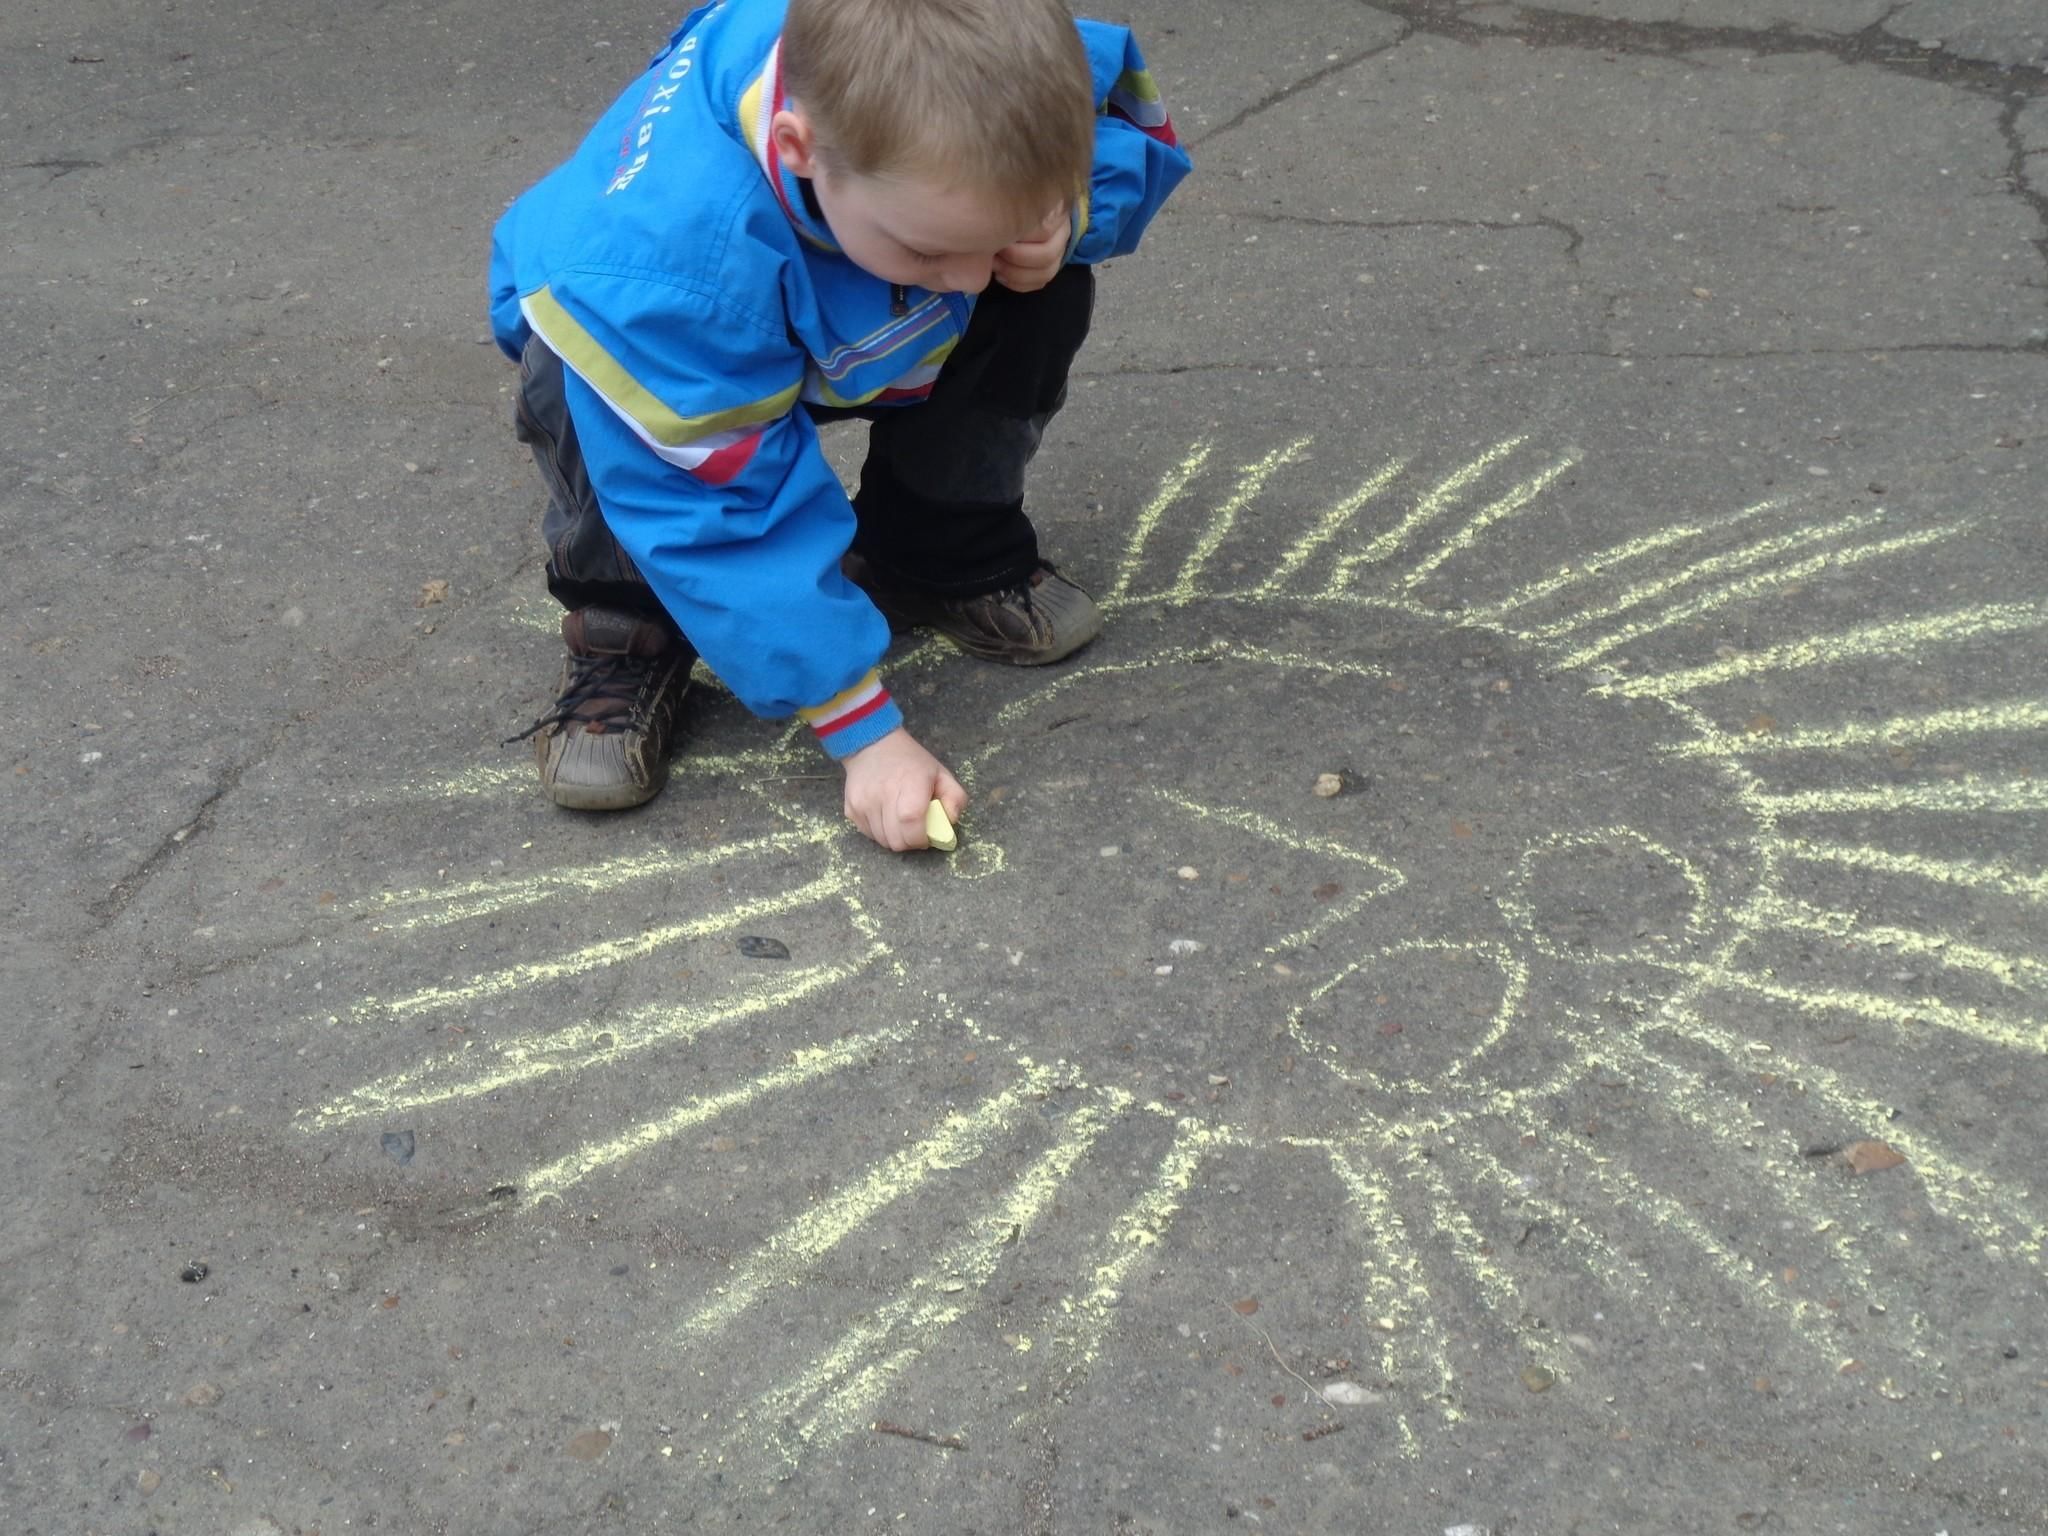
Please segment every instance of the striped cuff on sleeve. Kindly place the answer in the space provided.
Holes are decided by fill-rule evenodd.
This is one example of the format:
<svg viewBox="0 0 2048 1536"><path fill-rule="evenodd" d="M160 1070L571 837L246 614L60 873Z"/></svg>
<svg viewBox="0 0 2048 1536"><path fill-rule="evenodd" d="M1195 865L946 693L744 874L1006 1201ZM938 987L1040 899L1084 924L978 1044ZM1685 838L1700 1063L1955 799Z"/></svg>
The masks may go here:
<svg viewBox="0 0 2048 1536"><path fill-rule="evenodd" d="M903 724L903 715L873 669L859 683L817 706L799 710L799 717L812 728L822 746L834 759L842 759L869 745Z"/></svg>

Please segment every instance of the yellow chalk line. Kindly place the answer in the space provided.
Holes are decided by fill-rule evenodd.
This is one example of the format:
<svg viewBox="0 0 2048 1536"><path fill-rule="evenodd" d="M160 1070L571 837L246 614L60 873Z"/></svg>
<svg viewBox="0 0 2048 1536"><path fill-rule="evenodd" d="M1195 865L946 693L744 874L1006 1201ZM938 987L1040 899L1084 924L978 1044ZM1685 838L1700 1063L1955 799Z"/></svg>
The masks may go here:
<svg viewBox="0 0 2048 1536"><path fill-rule="evenodd" d="M908 1039L920 1027L917 1019L903 1024L840 1040L827 1047L802 1047L791 1052L788 1062L725 1092L707 1098L693 1099L669 1114L601 1142L593 1142L526 1175L520 1182L522 1190L534 1198L555 1196L600 1169L657 1146L683 1132L733 1110L745 1108L773 1094L852 1067L878 1049Z"/></svg>
<svg viewBox="0 0 2048 1536"><path fill-rule="evenodd" d="M1197 802L1175 791L1148 785L1151 795L1201 819L1212 819L1267 840L1293 851L1316 854L1368 867L1388 881L1381 894L1398 888L1406 880L1399 870L1381 860L1326 837L1298 832L1255 812Z"/></svg>
<svg viewBox="0 0 2048 1536"><path fill-rule="evenodd" d="M1138 515L1115 580L1107 596L1111 599L1119 599L1125 596L1142 563L1147 542L1165 513L1185 495L1188 485L1202 470L1211 454L1213 444L1199 441L1182 461L1164 476L1153 499Z"/></svg>
<svg viewBox="0 0 2048 1536"><path fill-rule="evenodd" d="M1616 824L1580 833L1556 833L1527 845L1517 862L1513 884L1496 899L1499 910L1530 947L1549 957L1584 965L1589 958L1559 946L1540 930L1528 893L1536 884L1533 873L1537 858L1578 847L1608 849L1619 843L1630 843L1675 868L1691 893L1693 905L1686 918L1686 935L1696 939L1704 936L1703 914L1710 913L1714 904L1711 886L1697 865L1674 850L1626 826ZM1636 963L1651 963L1669 969L1675 962L1661 956L1630 953L1625 958Z"/></svg>
<svg viewBox="0 0 2048 1536"><path fill-rule="evenodd" d="M1135 1268L1149 1256L1154 1258L1199 1167L1215 1147L1236 1143L1236 1134L1226 1127L1208 1126L1189 1118L1176 1124L1174 1140L1157 1165L1150 1185L1113 1220L1102 1246L1115 1256L1093 1268L1087 1292L1078 1299L1063 1296L1059 1306L1071 1319L1072 1331L1059 1341L1061 1361L1069 1376L1085 1372L1094 1362Z"/></svg>
<svg viewBox="0 0 2048 1536"><path fill-rule="evenodd" d="M2030 700L1942 711L1916 716L1901 716L1876 724L1779 733L1737 734L1714 732L1702 740L1659 748L1661 755L1682 758L1731 758L1805 752L1836 753L1854 747L1943 740L1957 736L2008 732L2018 734L2048 730L2048 705Z"/></svg>
<svg viewBox="0 0 2048 1536"><path fill-rule="evenodd" d="M531 780L535 771L529 761L516 766L498 767L478 765L446 778L423 783L408 783L361 796L359 803L376 804L425 799L478 798L495 794L516 781Z"/></svg>
<svg viewBox="0 0 2048 1536"><path fill-rule="evenodd" d="M1484 508L1461 529L1447 539L1430 555L1414 567L1402 580L1402 589L1411 591L1422 583L1442 564L1473 545L1481 533L1494 524L1512 516L1531 503L1556 480L1580 463L1583 456L1574 451L1538 474L1516 486L1505 495Z"/></svg>
<svg viewBox="0 0 2048 1536"><path fill-rule="evenodd" d="M1307 562L1321 548L1345 529L1361 508L1381 494L1406 467L1409 461L1404 458L1391 460L1363 482L1353 491L1326 511L1312 530L1286 550L1270 575L1254 591L1254 596L1267 597L1276 594L1283 583Z"/></svg>
<svg viewBox="0 0 2048 1536"><path fill-rule="evenodd" d="M888 963L887 968L899 981L907 981L907 970L902 960L886 942L879 922L871 916L850 889L840 893L839 899L848 912L848 919L855 931L870 942L874 952L886 955Z"/></svg>
<svg viewBox="0 0 2048 1536"><path fill-rule="evenodd" d="M1025 698L1013 701L997 712L992 723L999 727L1011 726L1079 684L1104 677L1140 672L1167 666L1212 664L1221 661L1235 661L1372 679L1388 677L1386 670L1375 665L1271 651L1257 646L1232 641L1165 650L1131 661L1089 666L1054 678Z"/></svg>
<svg viewBox="0 0 2048 1536"><path fill-rule="evenodd" d="M1793 1337L1831 1367L1838 1362L1825 1333L1826 1315L1817 1305L1802 1299L1788 1299L1753 1261L1727 1247L1690 1213L1684 1204L1645 1183L1632 1172L1612 1166L1610 1161L1553 1137L1544 1144L1555 1154L1555 1164L1596 1188L1625 1217L1645 1221L1674 1235L1741 1292L1790 1324ZM1515 1114L1525 1132L1541 1136L1546 1127L1536 1116L1518 1109Z"/></svg>
<svg viewBox="0 0 2048 1536"><path fill-rule="evenodd" d="M621 1058L658 1045L683 1042L727 1024L771 1012L857 974L889 951L879 944L849 962L805 968L733 1000L709 1007L656 1004L636 1009L615 1020L583 1022L539 1036L527 1036L481 1049L471 1046L460 1053L428 1065L380 1078L299 1117L311 1131L363 1118L408 1112L444 1102L473 1099L540 1077L610 1065ZM597 1044L604 1034L614 1037L611 1045Z"/></svg>
<svg viewBox="0 0 2048 1536"><path fill-rule="evenodd" d="M524 875L483 878L442 887L389 892L362 908L372 915L395 908L436 904L437 909L377 925L384 931L400 934L421 927L441 926L541 902L564 892L598 894L641 880L685 873L692 870L766 852L784 852L818 844L823 839L814 832L778 834L680 854L672 849L620 857L581 867L551 869Z"/></svg>
<svg viewBox="0 0 2048 1536"><path fill-rule="evenodd" d="M1449 1340L1434 1313L1432 1295L1422 1264L1407 1234L1406 1218L1394 1205L1391 1187L1383 1174L1361 1161L1355 1148L1327 1143L1324 1148L1334 1174L1345 1188L1356 1237L1371 1256L1366 1262L1368 1310L1374 1320L1372 1325L1383 1337L1379 1370L1385 1378L1396 1385L1412 1378L1404 1367L1402 1342L1410 1344L1414 1375L1434 1373L1434 1387L1415 1381L1416 1395L1433 1403L1444 1422L1455 1423L1464 1417L1457 1403ZM1403 1456L1412 1456L1420 1449L1411 1428L1404 1428Z"/></svg>
<svg viewBox="0 0 2048 1536"><path fill-rule="evenodd" d="M713 1300L680 1325L685 1338L719 1332L774 1284L794 1286L800 1276L882 1210L917 1190L936 1172L948 1170L981 1157L991 1138L1022 1110L1029 1094L1043 1090L1055 1077L1051 1068L1031 1067L1015 1085L986 1099L970 1113L950 1113L936 1132L875 1165L861 1181L798 1217L755 1250Z"/></svg>
<svg viewBox="0 0 2048 1536"><path fill-rule="evenodd" d="M1939 934L1869 923L1858 913L1817 909L1805 903L1769 894L1758 894L1748 903L1747 925L1752 931L1771 930L1819 933L1858 947L1889 950L1938 964L1944 968L1985 973L2011 988L2048 989L2048 964L1970 944Z"/></svg>
<svg viewBox="0 0 2048 1536"><path fill-rule="evenodd" d="M1551 596L1570 587L1601 578L1613 568L1677 544L1687 542L1736 525L1763 512L1779 509L1787 503L1780 497L1757 503L1727 516L1697 524L1676 525L1589 554L1578 567L1563 567L1554 575L1518 589L1492 605L1473 609L1466 615L1472 623L1499 624L1507 614Z"/></svg>
<svg viewBox="0 0 2048 1536"><path fill-rule="evenodd" d="M1404 546L1412 536L1456 502L1462 492L1496 463L1527 442L1527 436L1518 436L1499 443L1444 479L1420 500L1406 518L1359 550L1338 561L1324 595L1336 596L1350 584L1357 568L1384 560Z"/></svg>
<svg viewBox="0 0 2048 1536"><path fill-rule="evenodd" d="M1806 545L1829 540L1885 520L1883 508L1867 513L1850 515L1832 523L1810 525L1740 549L1695 562L1659 578L1626 588L1614 599L1598 607L1579 610L1565 618L1520 632L1531 641L1558 640L1587 626L1622 614L1702 579L1724 575L1763 563Z"/></svg>
<svg viewBox="0 0 2048 1536"><path fill-rule="evenodd" d="M1328 839L1300 834L1252 811L1224 807L1208 806L1173 791L1147 785L1150 795L1200 820L1217 821L1296 852L1308 853L1363 865L1381 877L1379 884L1369 890L1349 895L1342 902L1334 903L1325 915L1306 928L1266 945L1265 952L1273 955L1305 946L1331 929L1351 919L1370 902L1398 890L1406 883L1404 874L1388 863Z"/></svg>
<svg viewBox="0 0 2048 1536"><path fill-rule="evenodd" d="M1445 1144L1452 1154L1501 1187L1514 1204L1551 1222L1558 1230L1560 1239L1573 1249L1582 1268L1612 1294L1632 1303L1640 1303L1653 1283L1650 1271L1637 1261L1626 1257L1569 1207L1533 1194L1494 1153L1462 1136Z"/></svg>
<svg viewBox="0 0 2048 1536"><path fill-rule="evenodd" d="M1822 1238L1822 1244L1857 1283L1882 1302L1888 1303L1859 1244L1869 1225L1856 1216L1853 1201L1824 1199L1815 1184L1810 1163L1788 1132L1772 1131L1730 1087L1709 1082L1701 1073L1652 1051L1641 1039L1614 1030L1603 1034L1604 1044L1616 1054L1601 1063L1616 1071L1653 1073L1663 1080L1658 1100L1712 1140L1723 1155L1758 1162L1766 1177L1756 1183L1805 1226L1805 1236ZM1789 1156L1759 1142L1758 1137L1790 1148ZM1854 1221L1865 1230L1853 1236L1846 1228ZM1754 1061L1745 1070L1755 1073ZM1839 1186L1833 1193L1847 1195Z"/></svg>
<svg viewBox="0 0 2048 1536"><path fill-rule="evenodd" d="M1929 1025L2016 1051L2048 1054L2048 1026L2027 1018L2014 1023L1987 1017L1974 1007L1962 1008L1925 998L1903 1001L1877 994L1835 989L1790 987L1761 975L1742 972L1730 967L1718 967L1702 974L1707 986L1746 992L1791 1004L1803 1012L1836 1012L1852 1014L1870 1021L1889 1023L1909 1032L1914 1025Z"/></svg>
<svg viewBox="0 0 2048 1536"><path fill-rule="evenodd" d="M1549 664L1553 670L1568 671L1587 666L1624 644L1716 611L1731 604L1767 594L1775 590L1872 559L1939 542L1953 536L1956 529L1949 527L1921 531L1873 543L1833 550L1790 565L1741 580L1613 632L1602 639Z"/></svg>
<svg viewBox="0 0 2048 1536"><path fill-rule="evenodd" d="M2023 1204L2028 1192L2010 1196L1993 1177L1949 1158L1935 1144L1892 1121L1890 1107L1850 1087L1832 1070L1801 1058L1774 1044L1770 1061L1782 1074L1795 1079L1847 1122L1888 1143L1905 1156L1932 1206L1946 1217L1976 1231L1984 1253L2001 1257L2007 1249L2039 1268L2048 1228ZM1759 1057L1747 1047L1753 1043L1705 1021L1696 1010L1673 1001L1662 1005L1656 1027L1713 1050L1744 1071L1756 1071ZM2003 1207L2005 1220L1988 1213L1990 1207Z"/></svg>
<svg viewBox="0 0 2048 1536"><path fill-rule="evenodd" d="M1887 656L1910 657L1929 647L2042 627L2045 615L2037 603L1982 605L1935 615L1861 627L1835 635L1820 636L1688 669L1603 685L1595 693L1670 700L1687 693L1757 675Z"/></svg>
<svg viewBox="0 0 2048 1536"><path fill-rule="evenodd" d="M1427 1185L1426 1203L1434 1229L1447 1243L1454 1258L1467 1275L1481 1302L1503 1320L1514 1341L1561 1380L1568 1376L1575 1359L1553 1339L1542 1337L1520 1323L1524 1310L1522 1293L1510 1275L1485 1252L1489 1245L1438 1169L1412 1142L1403 1148L1399 1159L1408 1179Z"/></svg>
<svg viewBox="0 0 2048 1536"><path fill-rule="evenodd" d="M1363 1082L1384 1093L1427 1098L1443 1086L1455 1083L1499 1042L1512 1026L1527 994L1531 975L1529 966L1506 947L1492 942L1410 939L1358 958L1315 988L1303 1005L1289 1012L1288 1031L1308 1056L1320 1058L1328 1070L1346 1082ZM1343 1066L1336 1047L1310 1034L1304 1021L1307 1009L1375 962L1406 953L1434 951L1470 954L1482 957L1500 970L1504 982L1501 1002L1479 1043L1435 1074L1435 1081L1418 1078L1387 1080L1369 1068ZM1516 1096L1509 1090L1495 1096L1505 1104Z"/></svg>
<svg viewBox="0 0 2048 1536"><path fill-rule="evenodd" d="M647 930L628 939L599 942L553 960L524 964L477 976L465 985L428 988L388 1002L368 997L354 1006L351 1013L358 1018L382 1014L396 1015L457 1006L636 959L670 945L727 931L762 917L794 910L836 896L849 877L835 870L793 890L758 899L693 921Z"/></svg>
<svg viewBox="0 0 2048 1536"><path fill-rule="evenodd" d="M806 1446L837 1438L860 1427L878 1397L914 1362L937 1334L966 1314L966 1304L953 1299L955 1293L978 1292L988 1284L1011 1246L1034 1227L1106 1127L1103 1111L1091 1105L1065 1118L1058 1140L1019 1176L993 1214L973 1224L985 1233L953 1244L931 1266L911 1279L895 1297L843 1332L832 1348L798 1377L761 1397L749 1412L754 1421L773 1425L790 1418L829 1392L825 1407L796 1429ZM873 1358L891 1337L908 1334L918 1341L881 1360ZM1105 1094L1113 1113L1127 1107L1131 1095L1115 1090ZM855 1378L834 1390L833 1384L859 1368Z"/></svg>
<svg viewBox="0 0 2048 1536"><path fill-rule="evenodd" d="M1968 888L1991 890L2036 901L2048 900L2048 874L2028 874L2002 863L1939 859L1858 845L1826 844L1785 837L1774 849L1785 857L1926 880Z"/></svg>
<svg viewBox="0 0 2048 1536"><path fill-rule="evenodd" d="M1232 641L1208 648L1204 654L1219 660L1233 660L1274 666L1282 669L1313 672L1371 680L1385 679L1391 674L1383 667L1373 664L1292 652L1278 652L1244 642Z"/></svg>
<svg viewBox="0 0 2048 1536"><path fill-rule="evenodd" d="M1238 487L1214 512L1206 528L1182 566L1169 592L1163 595L1172 601L1185 603L1201 595L1196 585L1199 575L1235 526L1238 514L1257 497L1273 474L1298 460L1313 441L1313 436L1305 436L1241 469Z"/></svg>
<svg viewBox="0 0 2048 1536"><path fill-rule="evenodd" d="M1761 793L1745 798L1763 814L1832 814L1874 811L1894 812L1923 811L1943 813L1970 812L2027 812L2048 809L2048 780L2022 779L1990 782L1970 774L1950 783L1878 786L1861 789L1821 789L1784 793Z"/></svg>

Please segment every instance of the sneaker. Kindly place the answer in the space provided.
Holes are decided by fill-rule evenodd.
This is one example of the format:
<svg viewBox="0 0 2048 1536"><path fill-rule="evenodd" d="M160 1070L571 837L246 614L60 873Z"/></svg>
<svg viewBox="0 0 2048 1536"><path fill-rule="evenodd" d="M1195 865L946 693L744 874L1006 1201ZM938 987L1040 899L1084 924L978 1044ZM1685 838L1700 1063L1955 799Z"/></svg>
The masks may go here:
<svg viewBox="0 0 2048 1536"><path fill-rule="evenodd" d="M555 704L513 741L534 738L539 776L545 793L558 805L577 810L622 810L651 800L665 786L678 706L688 686L694 651L661 624L619 610L591 607L565 613L560 627L569 651Z"/></svg>
<svg viewBox="0 0 2048 1536"><path fill-rule="evenodd" d="M1040 665L1058 661L1079 650L1101 633L1101 614L1090 595L1043 560L1023 584L985 594L959 598L943 597L890 581L861 555L850 551L842 560L842 574L865 591L894 628L930 626L979 658L1016 665Z"/></svg>

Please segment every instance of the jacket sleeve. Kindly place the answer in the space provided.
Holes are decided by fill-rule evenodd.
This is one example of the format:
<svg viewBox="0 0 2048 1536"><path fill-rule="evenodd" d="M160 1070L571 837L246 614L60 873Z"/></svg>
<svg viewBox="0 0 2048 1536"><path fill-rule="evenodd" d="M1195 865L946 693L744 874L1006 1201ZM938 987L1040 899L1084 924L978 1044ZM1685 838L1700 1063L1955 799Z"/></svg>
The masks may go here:
<svg viewBox="0 0 2048 1536"><path fill-rule="evenodd" d="M1095 156L1086 203L1075 211L1076 236L1068 261L1090 265L1135 251L1146 226L1171 192L1192 168L1191 159L1182 147L1132 34L1126 28L1082 19L1078 24L1090 60L1097 105Z"/></svg>
<svg viewBox="0 0 2048 1536"><path fill-rule="evenodd" d="M771 718L799 714L835 758L858 751L903 722L875 669L890 633L869 599L841 575L837 564L855 531L853 509L818 444L815 425L796 404L805 360L786 334L707 295L633 276L568 273L521 301L527 323L567 365L566 396L594 491L611 531L704 660L751 712Z"/></svg>

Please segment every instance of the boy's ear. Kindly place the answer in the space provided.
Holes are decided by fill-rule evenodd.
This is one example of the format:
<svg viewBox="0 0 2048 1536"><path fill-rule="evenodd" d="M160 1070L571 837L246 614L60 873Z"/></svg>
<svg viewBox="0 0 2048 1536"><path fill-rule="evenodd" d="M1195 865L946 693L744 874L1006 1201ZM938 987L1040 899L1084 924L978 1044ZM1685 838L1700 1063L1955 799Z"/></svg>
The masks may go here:
<svg viewBox="0 0 2048 1536"><path fill-rule="evenodd" d="M794 175L801 177L814 177L819 171L816 149L816 136L808 119L799 108L786 107L776 112L771 122L771 142L783 166Z"/></svg>

